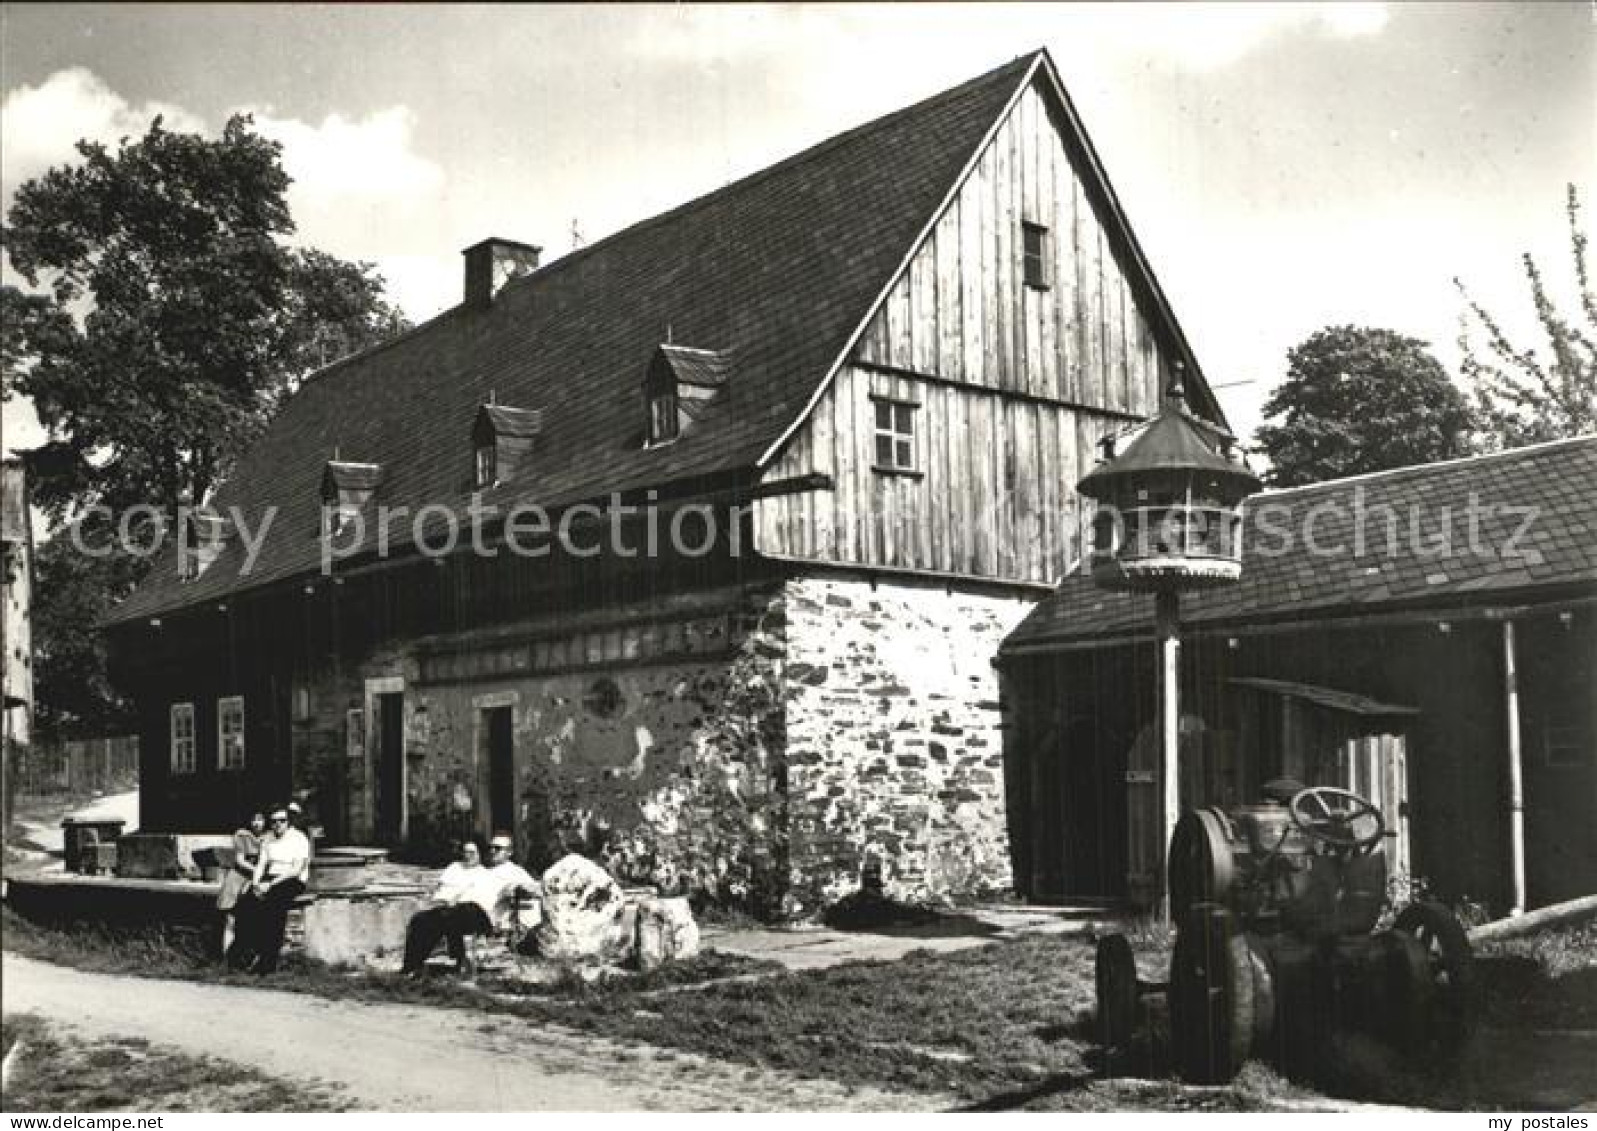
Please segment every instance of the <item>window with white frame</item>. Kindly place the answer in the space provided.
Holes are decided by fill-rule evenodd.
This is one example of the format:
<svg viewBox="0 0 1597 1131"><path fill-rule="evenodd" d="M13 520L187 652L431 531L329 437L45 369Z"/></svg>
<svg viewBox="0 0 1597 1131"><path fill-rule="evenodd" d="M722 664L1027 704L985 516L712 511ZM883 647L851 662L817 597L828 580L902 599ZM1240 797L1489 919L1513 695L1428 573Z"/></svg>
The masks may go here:
<svg viewBox="0 0 1597 1131"><path fill-rule="evenodd" d="M649 398L649 443L654 444L662 444L675 439L678 434L678 398L675 391L667 389L656 392Z"/></svg>
<svg viewBox="0 0 1597 1131"><path fill-rule="evenodd" d="M882 471L915 471L915 413L918 406L905 402L877 398L874 402L875 422L875 469Z"/></svg>
<svg viewBox="0 0 1597 1131"><path fill-rule="evenodd" d="M240 696L223 697L218 700L218 768L224 770L243 769L245 762L245 718L244 699Z"/></svg>
<svg viewBox="0 0 1597 1131"><path fill-rule="evenodd" d="M475 462L474 481L477 488L490 488L498 482L497 461L497 446L491 442L477 446L475 450Z"/></svg>
<svg viewBox="0 0 1597 1131"><path fill-rule="evenodd" d="M193 773L197 768L194 707L192 703L173 703L170 708L170 747L171 771L175 774Z"/></svg>

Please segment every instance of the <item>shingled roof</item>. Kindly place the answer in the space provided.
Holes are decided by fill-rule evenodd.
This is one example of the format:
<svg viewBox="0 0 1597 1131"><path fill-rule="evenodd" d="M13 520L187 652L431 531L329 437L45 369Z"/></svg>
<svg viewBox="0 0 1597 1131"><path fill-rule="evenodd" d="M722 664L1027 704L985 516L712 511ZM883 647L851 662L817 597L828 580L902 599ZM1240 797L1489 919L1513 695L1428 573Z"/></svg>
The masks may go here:
<svg viewBox="0 0 1597 1131"><path fill-rule="evenodd" d="M483 503L502 508L524 502L552 508L647 487L751 479L797 424L1014 99L1039 70L1057 85L1047 53L1036 52L904 110L851 130L724 188L581 249L505 285L487 308L457 307L389 343L331 366L305 383L212 501L218 510L239 506L255 531L269 509L276 517L249 577L238 575L245 549L235 541L200 579L180 584L171 562L157 562L146 581L109 617L109 623L133 620L316 571L318 479L332 455L382 466L381 503L391 507L442 504L464 511L470 499L470 428L480 406L493 400L542 414L538 444L512 481L483 492ZM699 407L702 417L674 443L651 447L643 444L642 380L651 357L670 340L733 359L716 396ZM1107 221L1166 337L1196 365L1083 133L1087 177L1108 208Z"/></svg>
<svg viewBox="0 0 1597 1131"><path fill-rule="evenodd" d="M1372 474L1257 495L1245 503L1243 577L1236 585L1182 596L1182 625L1214 629L1406 609L1455 608L1482 603L1597 594L1597 435L1489 455ZM1073 573L1006 638L1003 652L1151 636L1152 596L1110 592L1096 587L1088 576ZM1470 539L1471 504L1478 516L1478 536ZM1444 554L1443 532L1451 526L1451 542ZM1395 516L1397 537L1389 538L1390 516Z"/></svg>

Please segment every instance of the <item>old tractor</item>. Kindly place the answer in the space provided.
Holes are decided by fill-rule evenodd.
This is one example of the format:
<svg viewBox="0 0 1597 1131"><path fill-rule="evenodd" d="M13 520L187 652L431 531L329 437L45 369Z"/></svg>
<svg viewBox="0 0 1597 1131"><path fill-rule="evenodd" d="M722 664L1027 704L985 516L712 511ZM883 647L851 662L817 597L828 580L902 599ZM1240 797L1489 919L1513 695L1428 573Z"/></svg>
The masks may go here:
<svg viewBox="0 0 1597 1131"><path fill-rule="evenodd" d="M1169 851L1168 888L1176 933L1167 984L1139 981L1130 942L1118 933L1098 940L1095 974L1100 1038L1105 1050L1127 1049L1145 1032L1162 999L1168 1014L1171 1058L1179 1075L1193 1083L1230 1081L1248 1058L1265 1058L1294 1074L1310 1073L1323 1062L1330 1033L1356 1032L1417 1056L1449 1056L1467 1040L1476 1014L1472 954L1464 930L1448 909L1431 902L1410 903L1387 929L1377 930L1386 898L1385 821L1376 806L1347 790L1280 780L1265 785L1263 802L1226 811L1216 808L1188 809L1176 824Z"/></svg>

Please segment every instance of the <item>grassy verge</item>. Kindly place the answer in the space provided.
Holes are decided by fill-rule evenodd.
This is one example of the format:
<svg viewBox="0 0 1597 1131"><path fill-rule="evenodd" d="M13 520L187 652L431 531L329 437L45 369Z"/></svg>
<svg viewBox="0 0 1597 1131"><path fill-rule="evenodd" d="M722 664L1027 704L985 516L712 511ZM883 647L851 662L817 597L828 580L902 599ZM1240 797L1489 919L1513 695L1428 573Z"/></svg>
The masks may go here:
<svg viewBox="0 0 1597 1131"><path fill-rule="evenodd" d="M150 1111L171 1112L255 1112L342 1111L347 1109L337 1093L327 1087L277 1079L221 1059L202 1059L152 1045L139 1038L95 1039L63 1038L57 1029L29 1014L6 1014L0 1022L6 1052L20 1041L19 1053L11 1062L7 1086L0 1104L6 1111L62 1112Z"/></svg>
<svg viewBox="0 0 1597 1131"><path fill-rule="evenodd" d="M243 984L349 1000L384 1001L500 1012L624 1041L639 1041L730 1061L846 1083L952 1095L970 1107L1245 1110L1332 1107L1338 1102L1254 1064L1227 1088L1188 1088L1163 1080L1133 1079L1131 1073L1163 1074L1160 1062L1104 1063L1092 1040L1092 946L1082 939L1034 935L957 953L916 952L896 963L853 963L825 970L774 973L718 953L642 978L590 984L574 978L521 995L464 988L445 978L419 983L298 963L264 980L232 974L161 939L110 938L92 931L57 932L27 923L6 912L6 947L52 961L95 970ZM1587 927L1482 949L1487 1026L1529 1035L1549 1018L1597 1017L1597 927ZM1336 1042L1322 1085L1341 1097L1432 1107L1527 1107L1532 1096L1491 1066L1492 1048L1441 1075L1426 1076L1401 1068L1395 1052L1354 1040ZM1148 929L1137 940L1144 977L1163 977L1165 932Z"/></svg>
<svg viewBox="0 0 1597 1131"><path fill-rule="evenodd" d="M851 1084L950 1094L971 1107L1146 1108L1237 1110L1326 1101L1253 1067L1231 1088L1209 1089L1101 1076L1087 1033L1093 996L1091 946L1081 940L1039 936L951 954L918 952L897 963L855 963L824 970L790 973L714 952L647 976L589 984L575 978L521 995L464 988L448 979L414 982L293 962L265 979L228 973L176 936L119 934L82 928L58 932L6 912L3 921L7 949L57 963L104 972L255 986L346 1000L381 1001L497 1012L625 1041L640 1041L737 1063Z"/></svg>

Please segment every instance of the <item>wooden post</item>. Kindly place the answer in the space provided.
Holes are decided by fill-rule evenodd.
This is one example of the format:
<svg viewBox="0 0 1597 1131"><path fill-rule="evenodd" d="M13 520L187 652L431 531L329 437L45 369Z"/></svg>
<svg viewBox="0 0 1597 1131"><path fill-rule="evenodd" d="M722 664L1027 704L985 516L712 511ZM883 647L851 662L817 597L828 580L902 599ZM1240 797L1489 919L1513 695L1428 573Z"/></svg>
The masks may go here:
<svg viewBox="0 0 1597 1131"><path fill-rule="evenodd" d="M1155 628L1157 645L1159 726L1162 779L1163 822L1161 846L1157 856L1160 918L1168 922L1170 918L1168 879L1169 848L1180 811L1179 782L1179 724L1180 712L1179 673L1179 594L1174 590L1161 590L1156 593Z"/></svg>
<svg viewBox="0 0 1597 1131"><path fill-rule="evenodd" d="M1504 680L1509 782L1510 853L1512 892L1510 915L1522 915L1526 906L1524 842L1524 805L1520 716L1514 626L1511 620L1503 621Z"/></svg>

